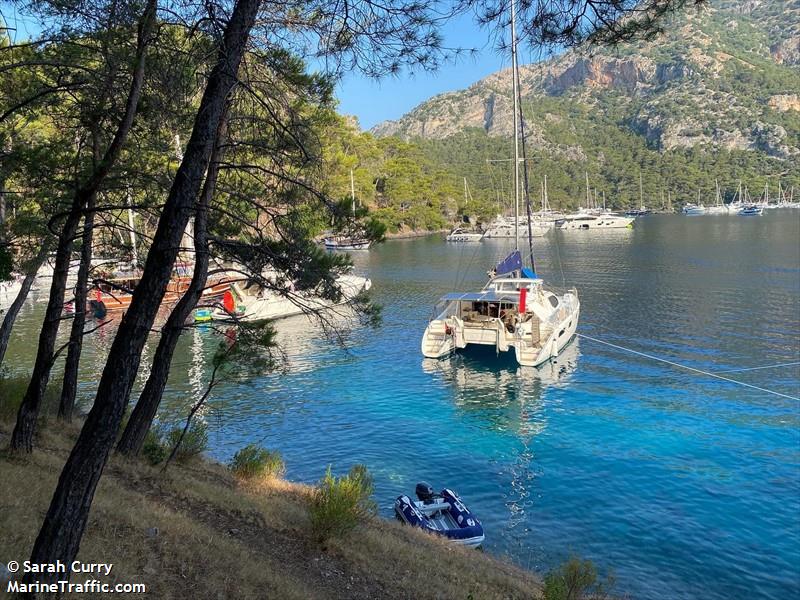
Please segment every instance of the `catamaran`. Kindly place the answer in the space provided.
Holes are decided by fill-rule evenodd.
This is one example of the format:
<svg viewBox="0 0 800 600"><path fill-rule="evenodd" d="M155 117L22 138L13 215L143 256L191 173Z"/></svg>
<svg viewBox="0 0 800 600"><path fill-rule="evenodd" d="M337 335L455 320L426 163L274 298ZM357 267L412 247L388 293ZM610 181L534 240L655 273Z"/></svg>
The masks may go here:
<svg viewBox="0 0 800 600"><path fill-rule="evenodd" d="M520 248L520 160L520 140L521 126L519 104L519 74L517 62L516 11L515 0L511 1L511 46L512 54L514 150L514 181L515 199L513 227L515 235L515 249L491 270L489 282L478 292L450 293L440 299L435 317L427 325L421 341L421 349L424 356L430 358L441 358L471 345L494 345L498 353L514 350L516 360L520 365L534 367L554 358L573 338L578 324L580 305L576 289L571 289L560 293L545 287L544 282L536 273L533 258L531 234L527 237L530 249L531 267L524 266ZM528 213L530 213L530 200L526 193Z"/></svg>

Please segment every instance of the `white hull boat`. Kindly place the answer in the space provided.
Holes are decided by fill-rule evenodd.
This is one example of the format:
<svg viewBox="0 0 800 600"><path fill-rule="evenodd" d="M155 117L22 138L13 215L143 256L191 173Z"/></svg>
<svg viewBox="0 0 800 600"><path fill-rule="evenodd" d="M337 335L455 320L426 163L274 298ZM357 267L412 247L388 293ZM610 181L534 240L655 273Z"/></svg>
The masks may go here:
<svg viewBox="0 0 800 600"><path fill-rule="evenodd" d="M509 239L518 237L516 232L513 219L509 220L497 220L488 227L483 237L487 239ZM543 237L551 227L535 221L530 224L530 233L534 237ZM529 229L527 220L520 218L519 225L518 238L525 238L529 237Z"/></svg>
<svg viewBox="0 0 800 600"><path fill-rule="evenodd" d="M516 2L511 0L511 47L512 51L514 156L514 216L509 223L501 218L484 234L488 239L495 227L508 225L509 236L515 238L515 249L491 271L488 283L479 292L453 293L441 297L434 317L427 326L421 339L421 352L427 358L444 358L456 351L473 345L494 346L497 353L513 351L518 364L527 367L538 366L557 356L574 336L579 319L580 305L576 289L558 292L545 288L543 280L536 275L535 270L532 236L527 234L528 227L536 223L520 216L521 180L520 164L524 165L525 157L520 155L521 113L518 100L519 78L516 51L515 15ZM519 248L521 237L527 237L530 251L530 268L525 268ZM530 197L526 194L528 200L527 209L530 215ZM537 230L544 233L545 229L540 225Z"/></svg>
<svg viewBox="0 0 800 600"><path fill-rule="evenodd" d="M682 209L682 213L689 216L703 215L706 214L707 208L702 204L687 203Z"/></svg>
<svg viewBox="0 0 800 600"><path fill-rule="evenodd" d="M471 345L495 346L498 353L513 350L517 362L523 366L535 367L555 358L574 336L579 319L580 305L576 289L572 289L560 294L545 288L543 281L525 269L521 276L517 275L518 269L491 278L482 291L471 293L451 293L441 299L438 313L425 330L421 344L422 354L428 358L442 358ZM521 259L516 251L498 266Z"/></svg>
<svg viewBox="0 0 800 600"><path fill-rule="evenodd" d="M255 322L278 319L320 310L327 310L344 304L350 301L363 291L369 290L372 282L367 278L349 274L337 277L337 281L342 291L342 296L339 302L325 299L309 291L296 291L288 290L284 293L262 287L256 283L246 284L235 282L230 285L230 293L223 298L223 308L214 310L211 317L216 320L239 320L247 322Z"/></svg>
<svg viewBox="0 0 800 600"><path fill-rule="evenodd" d="M479 242L483 239L484 235L483 233L472 231L465 228L458 227L451 231L446 237L446 241L451 242Z"/></svg>
<svg viewBox="0 0 800 600"><path fill-rule="evenodd" d="M635 219L634 217L623 216L610 213L602 213L597 215L585 214L578 214L568 216L556 222L556 227L560 230L577 230L600 229L619 229L631 227Z"/></svg>
<svg viewBox="0 0 800 600"><path fill-rule="evenodd" d="M371 244L370 240L366 239L356 239L347 237L335 236L334 237L324 238L324 244L327 250L368 250Z"/></svg>

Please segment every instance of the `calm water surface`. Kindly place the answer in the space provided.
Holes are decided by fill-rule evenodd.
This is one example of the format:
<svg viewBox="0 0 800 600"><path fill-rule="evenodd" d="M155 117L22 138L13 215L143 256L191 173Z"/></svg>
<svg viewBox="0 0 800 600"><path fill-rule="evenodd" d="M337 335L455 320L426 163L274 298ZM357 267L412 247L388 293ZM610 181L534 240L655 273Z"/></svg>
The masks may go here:
<svg viewBox="0 0 800 600"><path fill-rule="evenodd" d="M616 573L619 590L639 599L800 598L800 403L673 368L584 339L577 339L555 363L538 370L516 368L512 361L497 362L492 351L460 355L439 362L421 358L419 340L438 294L473 289L485 283L485 271L508 249L506 244L450 245L433 238L385 243L369 252L352 255L359 271L372 277L374 297L385 309L380 329L355 329L346 336L346 349L328 342L319 326L298 318L279 323L279 333L288 346L286 371L225 385L204 417L211 427L211 455L225 461L246 442L257 442L283 452L291 479L316 482L330 463L339 473L362 461L376 477L376 496L384 516L390 517L393 497L411 492L418 479L457 489L486 525L488 551L506 555L524 566L545 572L574 553ZM655 216L638 219L634 230L562 233L535 241L538 270L550 283L577 285L582 302L581 333L710 371L741 369L800 360L800 218L796 211L774 211L760 218ZM207 358L218 342L211 330L199 330L183 337L173 368L163 419L179 419L208 375ZM12 370L22 372L31 365L42 304L29 304L12 341ZM736 379L794 396L800 395L800 368L789 366L727 374ZM86 350L80 393L89 400L113 330L93 336Z"/></svg>

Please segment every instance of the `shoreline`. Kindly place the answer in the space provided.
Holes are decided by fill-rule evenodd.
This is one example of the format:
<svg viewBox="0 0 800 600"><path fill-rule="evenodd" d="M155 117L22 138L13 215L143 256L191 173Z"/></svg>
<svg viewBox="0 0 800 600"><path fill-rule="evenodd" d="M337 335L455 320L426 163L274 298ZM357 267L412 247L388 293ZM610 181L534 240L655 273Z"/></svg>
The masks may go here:
<svg viewBox="0 0 800 600"><path fill-rule="evenodd" d="M449 232L449 229L441 229L437 230L415 230L401 231L393 233L385 233L385 239L387 241L420 238Z"/></svg>
<svg viewBox="0 0 800 600"><path fill-rule="evenodd" d="M127 460L112 454L99 485L78 557L82 562L111 563L114 567L103 583L144 583L151 597L191 598L202 597L262 597L294 599L323 598L521 598L542 597L542 582L537 575L498 557L450 544L420 530L378 517L368 519L347 535L318 542L311 533L306 505L314 487L277 478L254 481L240 481L223 465L205 456L170 465L166 474L142 460ZM26 561L63 464L79 430L81 419L54 427L55 418L48 426L43 423L32 455L16 456L0 451L0 479L18 484L0 489L2 539L0 553L6 560ZM14 423L0 420L0 447L6 447ZM4 573L2 584L15 575Z"/></svg>

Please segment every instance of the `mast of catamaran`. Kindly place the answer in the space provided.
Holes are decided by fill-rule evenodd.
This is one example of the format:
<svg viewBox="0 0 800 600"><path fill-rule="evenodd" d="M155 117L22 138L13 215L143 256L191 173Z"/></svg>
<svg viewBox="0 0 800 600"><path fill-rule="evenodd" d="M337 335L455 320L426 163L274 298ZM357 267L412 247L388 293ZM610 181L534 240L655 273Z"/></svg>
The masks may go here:
<svg viewBox="0 0 800 600"><path fill-rule="evenodd" d="M517 49L516 24L516 4L515 0L511 0L511 42L512 64L513 92L513 104L514 152L514 191L515 199L514 212L515 234L515 249L519 250L520 246L519 225L519 209L520 183L519 179L520 171L519 130L518 84Z"/></svg>

